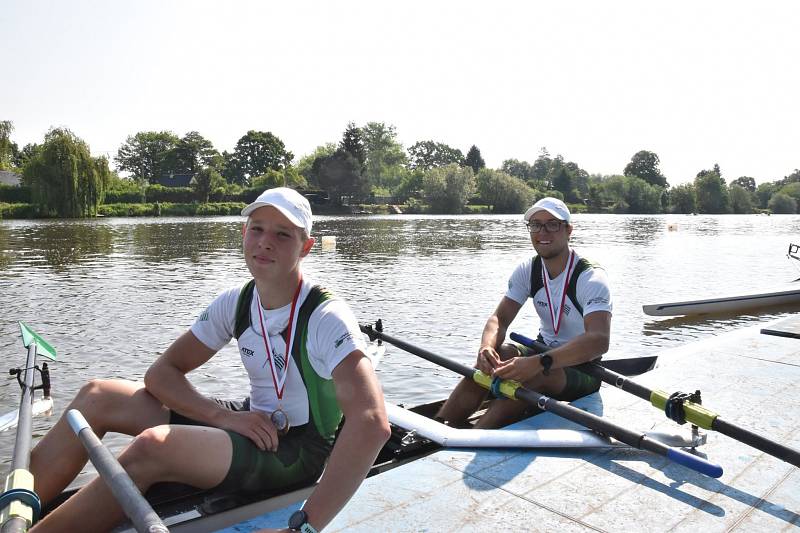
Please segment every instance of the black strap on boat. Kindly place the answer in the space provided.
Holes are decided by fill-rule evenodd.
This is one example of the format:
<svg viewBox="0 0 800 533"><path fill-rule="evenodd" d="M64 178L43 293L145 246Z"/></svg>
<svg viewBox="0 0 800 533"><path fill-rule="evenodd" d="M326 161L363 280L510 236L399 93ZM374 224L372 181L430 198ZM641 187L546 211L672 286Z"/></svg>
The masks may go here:
<svg viewBox="0 0 800 533"><path fill-rule="evenodd" d="M699 392L694 394L679 392L681 391L676 391L669 396L665 403L665 413L667 417L679 424L687 423L683 404L687 401L699 404Z"/></svg>

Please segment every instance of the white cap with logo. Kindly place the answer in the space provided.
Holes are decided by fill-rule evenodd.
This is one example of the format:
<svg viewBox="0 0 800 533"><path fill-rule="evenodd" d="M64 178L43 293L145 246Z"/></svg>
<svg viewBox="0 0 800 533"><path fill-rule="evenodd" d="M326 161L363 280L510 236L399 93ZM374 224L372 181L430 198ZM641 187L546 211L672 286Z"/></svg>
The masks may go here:
<svg viewBox="0 0 800 533"><path fill-rule="evenodd" d="M528 222L533 215L540 211L546 211L556 218L570 224L571 215L568 208L564 202L556 198L550 197L545 197L536 202L534 205L527 210L524 216L525 222Z"/></svg>
<svg viewBox="0 0 800 533"><path fill-rule="evenodd" d="M245 207L241 213L244 216L249 216L252 212L261 207L268 206L272 206L279 210L290 222L298 227L305 229L307 236L311 236L312 220L312 214L309 202L305 197L293 189L285 187L279 187L264 191L256 200Z"/></svg>

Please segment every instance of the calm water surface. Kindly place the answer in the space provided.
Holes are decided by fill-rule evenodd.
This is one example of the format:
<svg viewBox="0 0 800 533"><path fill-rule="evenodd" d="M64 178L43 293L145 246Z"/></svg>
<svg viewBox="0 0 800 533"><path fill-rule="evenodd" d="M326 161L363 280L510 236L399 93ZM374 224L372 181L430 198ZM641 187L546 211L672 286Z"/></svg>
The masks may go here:
<svg viewBox="0 0 800 533"><path fill-rule="evenodd" d="M0 383L0 415L18 407L20 389L5 369L23 365L26 353L19 339L17 321L25 321L58 349L59 361L52 368L53 394L58 414L89 376L141 379L149 364L181 333L222 289L242 283L248 276L241 257L240 217L204 218L98 219L86 221L0 221L0 350L5 378ZM388 333L471 365L484 323L504 293L508 277L516 264L533 252L520 216L402 216L318 217L313 231L318 243L305 262L305 272L347 299L362 323L382 318ZM790 313L796 309L782 308L747 315L706 319L655 319L642 314L641 305L768 289L800 277L800 262L786 258L789 243L800 241L800 216L647 216L577 215L572 244L585 256L605 266L611 280L614 303L612 354L619 357L656 354L663 349ZM390 351L378 370L387 399L412 405L446 396L458 376L396 349ZM189 377L200 390L212 395L237 399L246 394L247 381L232 343ZM526 304L511 330L535 334L536 321L530 304ZM0 433L0 464L8 465L13 444L13 432ZM33 426L39 437L55 419L39 418ZM319 245L322 236L336 236L336 246ZM106 440L117 450L126 440L112 436Z"/></svg>

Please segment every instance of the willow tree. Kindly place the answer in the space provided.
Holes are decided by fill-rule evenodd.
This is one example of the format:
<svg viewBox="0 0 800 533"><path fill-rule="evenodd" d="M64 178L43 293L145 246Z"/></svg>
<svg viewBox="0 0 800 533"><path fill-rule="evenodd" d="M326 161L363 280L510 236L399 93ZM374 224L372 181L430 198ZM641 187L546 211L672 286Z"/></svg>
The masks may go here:
<svg viewBox="0 0 800 533"><path fill-rule="evenodd" d="M66 128L55 128L46 134L44 142L36 154L26 165L23 172L25 182L31 187L33 202L38 204L40 212L46 215L70 218L94 215L103 197L111 175L106 158L92 158L87 144Z"/></svg>

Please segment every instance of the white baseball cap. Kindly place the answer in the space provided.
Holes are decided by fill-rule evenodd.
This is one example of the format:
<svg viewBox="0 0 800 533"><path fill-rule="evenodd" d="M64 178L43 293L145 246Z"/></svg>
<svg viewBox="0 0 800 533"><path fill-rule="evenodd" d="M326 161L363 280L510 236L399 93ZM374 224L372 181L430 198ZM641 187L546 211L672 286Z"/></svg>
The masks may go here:
<svg viewBox="0 0 800 533"><path fill-rule="evenodd" d="M524 215L525 222L528 222L533 215L540 211L546 211L556 218L570 224L571 216L570 211L564 202L556 198L550 197L545 197L536 202L533 206L528 209Z"/></svg>
<svg viewBox="0 0 800 533"><path fill-rule="evenodd" d="M268 206L272 206L279 210L290 222L298 227L305 229L307 235L311 236L312 220L312 214L309 202L305 197L293 189L285 187L279 187L266 190L253 202L246 206L241 213L244 216L249 216L252 212L261 207Z"/></svg>

